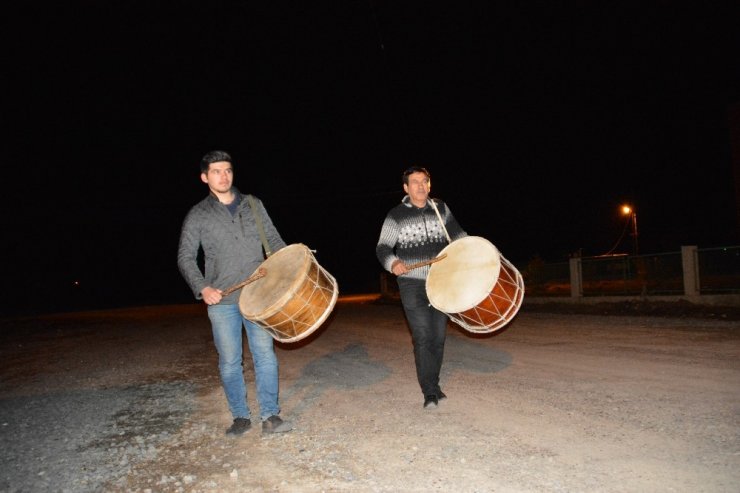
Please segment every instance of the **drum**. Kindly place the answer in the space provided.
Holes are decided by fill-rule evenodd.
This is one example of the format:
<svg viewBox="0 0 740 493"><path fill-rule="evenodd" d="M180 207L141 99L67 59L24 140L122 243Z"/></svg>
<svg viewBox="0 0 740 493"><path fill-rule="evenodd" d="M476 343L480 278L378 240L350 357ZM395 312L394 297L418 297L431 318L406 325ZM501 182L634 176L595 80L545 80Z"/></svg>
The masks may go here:
<svg viewBox="0 0 740 493"><path fill-rule="evenodd" d="M502 256L494 245L482 237L468 236L452 242L439 253L438 258L446 254L446 258L432 264L426 282L426 291L431 305L448 315L450 319L468 331L476 333L489 333L503 328L516 314L521 306L524 293L524 284L521 274L511 263Z"/></svg>
<svg viewBox="0 0 740 493"><path fill-rule="evenodd" d="M265 273L264 277L247 285L242 289L239 299L239 310L245 318L254 322L269 332L273 338L281 342L295 342L308 336L320 326L332 311L338 296L338 289L336 281L325 269L320 266L310 250L304 244L291 244L279 250L265 260L260 267Z"/></svg>

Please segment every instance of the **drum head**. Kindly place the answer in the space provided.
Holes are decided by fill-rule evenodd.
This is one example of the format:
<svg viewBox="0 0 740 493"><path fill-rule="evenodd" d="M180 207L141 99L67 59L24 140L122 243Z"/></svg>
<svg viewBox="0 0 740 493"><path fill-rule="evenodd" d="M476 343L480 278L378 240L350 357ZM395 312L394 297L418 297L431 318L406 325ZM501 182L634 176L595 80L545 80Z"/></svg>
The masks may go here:
<svg viewBox="0 0 740 493"><path fill-rule="evenodd" d="M293 244L280 249L264 261L260 267L266 270L266 276L243 287L239 299L239 308L244 317L248 319L260 319L270 315L291 299L303 281L312 261L311 251L304 244Z"/></svg>
<svg viewBox="0 0 740 493"><path fill-rule="evenodd" d="M484 238L475 236L469 236L454 241L442 250L438 256L446 254L446 258L431 265L426 282L426 292L432 306L445 313L458 313L472 308L488 296L498 279L501 268L501 264L499 252L493 244Z"/></svg>

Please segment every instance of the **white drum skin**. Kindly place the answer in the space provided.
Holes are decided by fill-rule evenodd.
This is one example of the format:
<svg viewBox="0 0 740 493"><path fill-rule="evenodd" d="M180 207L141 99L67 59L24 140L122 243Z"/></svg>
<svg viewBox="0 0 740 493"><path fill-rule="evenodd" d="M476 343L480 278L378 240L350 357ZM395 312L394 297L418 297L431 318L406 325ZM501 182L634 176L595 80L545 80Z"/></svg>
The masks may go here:
<svg viewBox="0 0 740 493"><path fill-rule="evenodd" d="M438 257L446 255L444 259L432 264L426 282L427 295L432 306L447 314L449 318L466 330L477 333L486 333L501 329L515 316L521 306L524 292L523 280L518 270L504 258L493 244L484 238L475 236L468 236L452 242L439 253Z"/></svg>

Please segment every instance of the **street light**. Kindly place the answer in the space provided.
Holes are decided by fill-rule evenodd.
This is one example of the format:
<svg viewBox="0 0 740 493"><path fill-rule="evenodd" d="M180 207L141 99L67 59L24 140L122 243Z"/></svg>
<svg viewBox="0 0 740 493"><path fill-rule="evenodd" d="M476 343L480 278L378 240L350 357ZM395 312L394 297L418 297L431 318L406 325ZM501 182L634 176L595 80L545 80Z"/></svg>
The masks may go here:
<svg viewBox="0 0 740 493"><path fill-rule="evenodd" d="M638 241L638 232L636 212L628 205L622 205L622 214L629 216L628 221L632 221L632 231L631 235L633 236L634 244L634 253L636 256L639 254Z"/></svg>

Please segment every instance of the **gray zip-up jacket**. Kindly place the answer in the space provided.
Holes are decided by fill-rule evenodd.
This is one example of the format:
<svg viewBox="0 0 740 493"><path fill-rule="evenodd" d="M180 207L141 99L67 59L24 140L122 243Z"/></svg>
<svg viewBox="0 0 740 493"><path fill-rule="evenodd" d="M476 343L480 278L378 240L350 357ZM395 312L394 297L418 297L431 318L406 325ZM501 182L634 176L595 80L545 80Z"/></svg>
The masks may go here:
<svg viewBox="0 0 740 493"><path fill-rule="evenodd" d="M242 194L233 186L232 191L239 202L234 215L212 194L191 208L182 225L178 254L178 268L197 299L202 299L201 290L208 286L220 289L226 289L243 281L253 274L265 259L257 225L246 195ZM286 245L273 224L262 202L254 196L257 213L263 225L266 239L273 253ZM238 304L240 289L221 299L222 304ZM201 272L197 262L199 248L203 249L205 261L205 273Z"/></svg>

